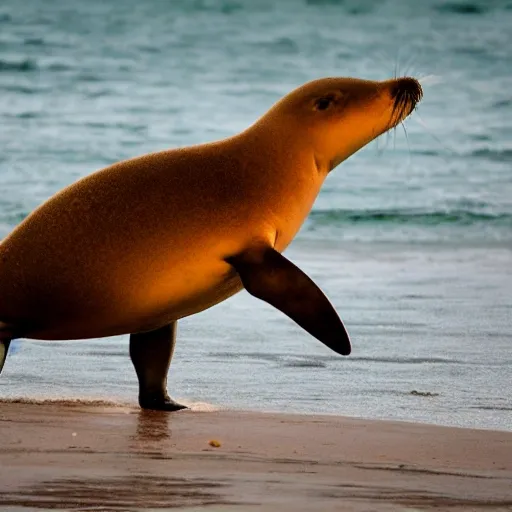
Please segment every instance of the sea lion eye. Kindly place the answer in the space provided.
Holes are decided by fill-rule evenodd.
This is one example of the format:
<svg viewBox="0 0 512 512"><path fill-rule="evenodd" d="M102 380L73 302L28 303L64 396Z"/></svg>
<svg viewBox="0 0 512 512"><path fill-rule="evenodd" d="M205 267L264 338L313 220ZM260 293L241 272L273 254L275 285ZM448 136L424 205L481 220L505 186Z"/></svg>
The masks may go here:
<svg viewBox="0 0 512 512"><path fill-rule="evenodd" d="M319 98L315 102L315 106L316 110L320 110L322 111L327 109L331 104L333 100L333 96L327 96Z"/></svg>

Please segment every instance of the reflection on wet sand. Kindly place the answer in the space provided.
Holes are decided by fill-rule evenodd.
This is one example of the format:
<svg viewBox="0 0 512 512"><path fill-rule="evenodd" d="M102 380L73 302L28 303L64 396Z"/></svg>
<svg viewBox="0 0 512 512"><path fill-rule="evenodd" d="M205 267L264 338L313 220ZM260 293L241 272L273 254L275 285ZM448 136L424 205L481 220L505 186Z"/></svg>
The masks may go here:
<svg viewBox="0 0 512 512"><path fill-rule="evenodd" d="M138 414L137 423L137 428L136 433L133 437L134 441L144 442L151 441L162 441L170 439L173 436L170 428L171 414L163 411L153 411L141 409Z"/></svg>

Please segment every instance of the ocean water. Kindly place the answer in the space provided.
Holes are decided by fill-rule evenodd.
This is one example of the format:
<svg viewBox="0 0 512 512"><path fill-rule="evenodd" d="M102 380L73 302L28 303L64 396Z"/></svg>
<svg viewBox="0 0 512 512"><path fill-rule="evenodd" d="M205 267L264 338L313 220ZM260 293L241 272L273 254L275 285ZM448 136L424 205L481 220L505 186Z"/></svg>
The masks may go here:
<svg viewBox="0 0 512 512"><path fill-rule="evenodd" d="M314 78L336 75L383 79L412 73L423 81L424 100L405 125L367 146L332 172L300 234L286 255L312 276L331 299L351 334L354 352L347 359L334 354L277 311L244 292L204 313L182 320L168 384L173 397L200 408L230 408L390 418L458 426L512 430L512 2L503 0L430 1L385 0L144 0L88 0L3 0L0 4L0 239L33 209L64 186L112 162L148 152L219 139L243 130L292 88ZM128 337L76 342L16 341L0 378L0 399L104 400L136 405L137 382L128 357Z"/></svg>

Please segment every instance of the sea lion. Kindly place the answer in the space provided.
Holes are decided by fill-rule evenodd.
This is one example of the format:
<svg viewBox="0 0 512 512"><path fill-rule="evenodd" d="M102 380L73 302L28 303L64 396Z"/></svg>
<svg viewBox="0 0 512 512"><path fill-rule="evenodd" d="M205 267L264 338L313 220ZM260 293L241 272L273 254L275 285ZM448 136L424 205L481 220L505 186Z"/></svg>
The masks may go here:
<svg viewBox="0 0 512 512"><path fill-rule="evenodd" d="M331 304L314 282L281 254L295 236L309 212L326 176L333 168L376 137L397 125L412 112L423 93L416 79L407 77L382 82L348 78L327 78L309 82L283 97L258 121L242 133L217 142L154 153L113 164L82 179L58 193L29 215L0 245L0 371L11 341L15 337L54 340L96 338L130 333L130 353L139 381L139 403L142 408L169 410L184 408L168 396L165 382L175 343L177 320L209 308L245 288L251 294L273 305L338 354L348 355L351 349L348 334Z"/></svg>

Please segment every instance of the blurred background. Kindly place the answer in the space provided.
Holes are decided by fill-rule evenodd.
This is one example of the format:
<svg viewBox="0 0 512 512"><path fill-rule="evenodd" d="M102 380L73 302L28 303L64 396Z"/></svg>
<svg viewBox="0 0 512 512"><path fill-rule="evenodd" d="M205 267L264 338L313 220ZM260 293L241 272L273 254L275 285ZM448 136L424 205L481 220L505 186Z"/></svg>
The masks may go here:
<svg viewBox="0 0 512 512"><path fill-rule="evenodd" d="M180 322L179 339L169 380L171 395L198 408L234 407L243 409L338 414L512 430L512 106L512 2L505 0L277 0L87 0L2 0L0 7L0 239L6 236L28 213L62 187L110 163L147 152L224 138L248 127L285 93L309 80L332 75L379 79L408 74L421 79L425 94L419 108L404 125L358 152L330 175L305 226L286 255L310 274L329 296L352 335L353 355L345 359L331 352L277 311L244 292L215 308ZM127 337L77 342L16 342L0 380L1 398L103 400L135 405L138 385L128 357Z"/></svg>

